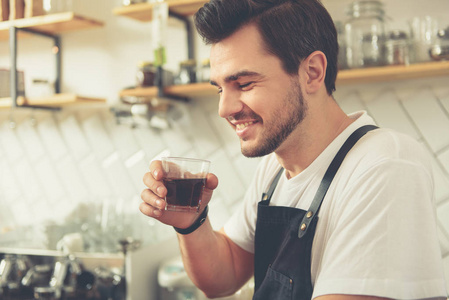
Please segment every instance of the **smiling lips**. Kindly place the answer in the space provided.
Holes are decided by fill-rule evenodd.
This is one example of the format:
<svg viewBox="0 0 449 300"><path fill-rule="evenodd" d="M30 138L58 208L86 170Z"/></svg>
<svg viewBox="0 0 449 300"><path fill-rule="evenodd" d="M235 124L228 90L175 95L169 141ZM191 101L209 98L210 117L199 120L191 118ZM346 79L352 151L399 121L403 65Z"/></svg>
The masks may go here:
<svg viewBox="0 0 449 300"><path fill-rule="evenodd" d="M253 122L247 122L245 123L237 124L236 126L237 130L242 130L246 128L248 126L253 124Z"/></svg>

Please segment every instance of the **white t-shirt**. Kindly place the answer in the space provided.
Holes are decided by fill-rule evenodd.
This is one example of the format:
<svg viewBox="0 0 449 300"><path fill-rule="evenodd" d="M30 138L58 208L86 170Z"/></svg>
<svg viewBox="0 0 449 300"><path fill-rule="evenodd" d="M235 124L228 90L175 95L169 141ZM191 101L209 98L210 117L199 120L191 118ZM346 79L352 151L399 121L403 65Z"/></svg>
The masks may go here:
<svg viewBox="0 0 449 300"><path fill-rule="evenodd" d="M311 275L314 288L313 298L327 294L345 294L368 295L398 299L419 299L437 297L446 298L446 294L441 254L437 233L432 174L428 155L414 139L389 129L381 128L368 133L358 141L348 154L334 178L324 199L318 215L318 222L312 249ZM353 131L360 127L374 122L364 111L349 115L355 121L338 136L303 172L288 180L284 173L281 177L269 205L308 209L326 170L337 152ZM246 194L242 208L235 213L225 225L224 230L231 240L247 251L254 253L254 240L258 203L280 167L275 155L271 154L262 159L252 183Z"/></svg>

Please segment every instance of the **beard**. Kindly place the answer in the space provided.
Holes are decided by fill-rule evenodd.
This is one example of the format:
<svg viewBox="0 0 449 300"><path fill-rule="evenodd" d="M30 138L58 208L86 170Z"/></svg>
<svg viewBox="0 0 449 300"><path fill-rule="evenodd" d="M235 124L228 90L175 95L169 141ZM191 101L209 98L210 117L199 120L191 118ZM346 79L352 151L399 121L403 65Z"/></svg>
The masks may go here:
<svg viewBox="0 0 449 300"><path fill-rule="evenodd" d="M304 103L304 98L299 83L295 80L292 79L290 89L276 110L270 114L274 117L272 122L265 121L264 124L267 129L263 131L260 138L261 143L253 147L241 147L242 154L247 157L259 157L267 155L275 151L280 146L305 118L307 109L306 105ZM250 114L255 119L261 120L262 118L253 112Z"/></svg>

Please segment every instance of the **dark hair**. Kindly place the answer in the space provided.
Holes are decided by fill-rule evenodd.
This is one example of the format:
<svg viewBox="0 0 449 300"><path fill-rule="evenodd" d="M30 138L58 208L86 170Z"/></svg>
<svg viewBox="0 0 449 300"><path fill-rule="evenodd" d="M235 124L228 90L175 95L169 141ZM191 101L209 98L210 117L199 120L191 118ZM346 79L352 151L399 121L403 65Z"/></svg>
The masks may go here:
<svg viewBox="0 0 449 300"><path fill-rule="evenodd" d="M338 70L337 65L338 46L336 29L333 21L328 12L318 0L212 0L201 7L194 17L195 25L206 44L214 44L228 37L245 25L252 23L256 24L263 38L269 52L280 58L283 63L283 67L288 74L296 74L301 62L313 52L320 49L327 57L327 67L325 81L326 89L330 96L335 89L335 82Z"/></svg>

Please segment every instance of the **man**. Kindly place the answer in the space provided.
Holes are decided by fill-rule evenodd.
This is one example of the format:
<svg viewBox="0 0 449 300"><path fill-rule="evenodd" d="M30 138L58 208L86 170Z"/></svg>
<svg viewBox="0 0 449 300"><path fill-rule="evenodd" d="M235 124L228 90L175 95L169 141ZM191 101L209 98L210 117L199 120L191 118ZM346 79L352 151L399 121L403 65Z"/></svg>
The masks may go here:
<svg viewBox="0 0 449 300"><path fill-rule="evenodd" d="M347 115L341 110L332 96L335 86L338 47L335 28L329 14L317 0L211 0L195 16L196 27L206 42L211 44L211 83L217 87L220 94L219 113L234 129L241 142L241 152L248 157L264 156L241 208L219 232L213 231L208 219L203 223L206 213L205 208L218 184L217 176L208 174L200 215L176 212L164 211L166 190L161 180L163 176L159 160L152 162L149 173L145 174L143 182L149 187L142 192L141 212L176 228L185 267L193 282L210 298L233 294L251 277L255 276L255 299L369 299L374 297L403 299L446 298L440 251L436 230L431 169L426 154L413 139L387 129L376 129L372 119L364 112Z"/></svg>

